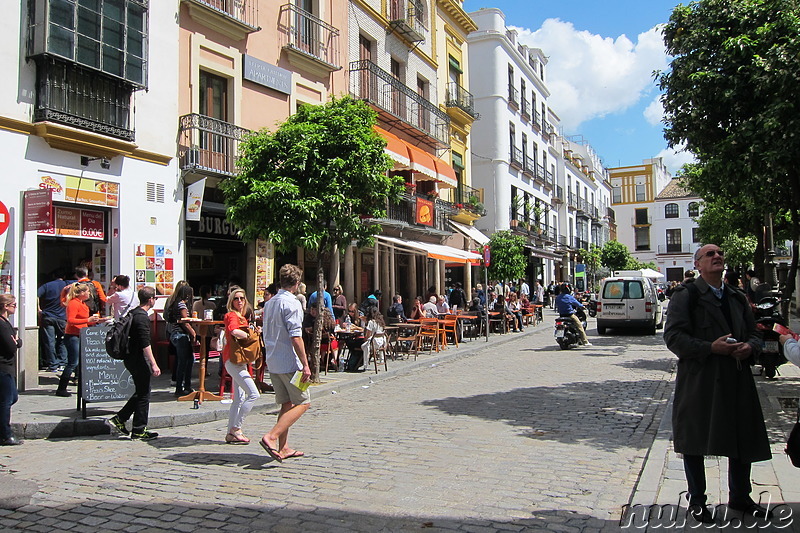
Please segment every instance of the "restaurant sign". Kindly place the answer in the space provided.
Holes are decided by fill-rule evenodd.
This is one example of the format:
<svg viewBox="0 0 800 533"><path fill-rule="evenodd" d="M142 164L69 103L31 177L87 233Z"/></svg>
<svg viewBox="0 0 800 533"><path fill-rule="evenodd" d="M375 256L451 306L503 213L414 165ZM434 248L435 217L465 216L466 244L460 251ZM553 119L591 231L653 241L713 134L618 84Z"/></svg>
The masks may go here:
<svg viewBox="0 0 800 533"><path fill-rule="evenodd" d="M24 227L24 231L37 231L51 228L53 223L53 214L52 189L38 189L32 190L24 191L23 195Z"/></svg>
<svg viewBox="0 0 800 533"><path fill-rule="evenodd" d="M416 223L429 226L434 226L434 202L417 197L416 200Z"/></svg>
<svg viewBox="0 0 800 533"><path fill-rule="evenodd" d="M45 229L38 231L39 235L45 235L79 238L93 240L105 240L105 212L78 208L54 206L54 225L49 229Z"/></svg>
<svg viewBox="0 0 800 533"><path fill-rule="evenodd" d="M119 207L119 183L110 182L82 177L54 174L39 177L38 188L52 190L52 200L62 202L109 207L115 208Z"/></svg>

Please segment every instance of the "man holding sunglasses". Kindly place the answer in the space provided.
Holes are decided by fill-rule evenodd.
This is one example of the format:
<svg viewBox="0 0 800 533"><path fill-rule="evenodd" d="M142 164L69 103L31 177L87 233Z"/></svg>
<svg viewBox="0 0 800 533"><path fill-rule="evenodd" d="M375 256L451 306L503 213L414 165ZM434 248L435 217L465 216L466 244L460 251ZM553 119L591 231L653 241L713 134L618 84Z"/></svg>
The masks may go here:
<svg viewBox="0 0 800 533"><path fill-rule="evenodd" d="M745 295L741 290L723 283L722 277L725 267L723 251L715 244L706 244L695 253L695 266L699 274L695 281L677 286L670 301L664 335L667 347L678 356L678 363L673 411L673 435L675 452L683 454L685 472L688 486L689 512L694 519L703 523L714 523L714 517L706 505L706 487L704 461L706 455L729 457L728 489L729 495L728 508L761 519L772 519L772 510L757 503L751 497L750 463L771 459L771 455L764 419L750 366L752 359L762 348L751 310Z"/></svg>

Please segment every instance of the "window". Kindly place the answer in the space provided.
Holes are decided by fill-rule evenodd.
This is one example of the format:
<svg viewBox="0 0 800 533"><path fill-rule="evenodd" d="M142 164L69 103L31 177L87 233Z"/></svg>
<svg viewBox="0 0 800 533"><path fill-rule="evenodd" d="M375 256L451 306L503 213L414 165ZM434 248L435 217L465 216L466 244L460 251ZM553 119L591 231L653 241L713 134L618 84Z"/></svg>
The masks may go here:
<svg viewBox="0 0 800 533"><path fill-rule="evenodd" d="M147 77L147 0L34 0L30 21L30 56L51 55L126 81L137 87L146 87Z"/></svg>
<svg viewBox="0 0 800 533"><path fill-rule="evenodd" d="M642 208L640 209L635 209L635 218L634 225L645 225L649 224L648 209L646 208Z"/></svg>
<svg viewBox="0 0 800 533"><path fill-rule="evenodd" d="M681 235L681 229L666 229L666 249L667 253L680 253L682 248Z"/></svg>
<svg viewBox="0 0 800 533"><path fill-rule="evenodd" d="M636 227L635 230L635 239L636 251L650 250L649 227Z"/></svg>
<svg viewBox="0 0 800 533"><path fill-rule="evenodd" d="M622 201L622 192L621 187L617 186L612 188L612 203L621 203Z"/></svg>
<svg viewBox="0 0 800 533"><path fill-rule="evenodd" d="M226 122L227 122L228 110L227 87L228 83L227 79L201 70L199 77L200 90L199 101L199 108L200 114Z"/></svg>
<svg viewBox="0 0 800 533"><path fill-rule="evenodd" d="M670 203L665 205L665 218L679 218L679 207L677 203Z"/></svg>
<svg viewBox="0 0 800 533"><path fill-rule="evenodd" d="M639 202L645 201L646 199L645 185L643 184L637 184L636 186L635 184L636 201Z"/></svg>
<svg viewBox="0 0 800 533"><path fill-rule="evenodd" d="M692 228L692 243L699 243L700 241L699 235L698 228L694 227L696 228Z"/></svg>
<svg viewBox="0 0 800 533"><path fill-rule="evenodd" d="M527 170L527 156L528 152L527 147L527 141L528 143L527 135L524 133L521 134L522 152L523 164L525 164Z"/></svg>
<svg viewBox="0 0 800 533"><path fill-rule="evenodd" d="M463 155L453 151L451 156L452 166L454 170L459 189L461 189L464 184L464 173L465 169L463 161ZM461 193L459 196L459 203L465 203L462 197Z"/></svg>
<svg viewBox="0 0 800 533"><path fill-rule="evenodd" d="M698 217L699 215L699 203L697 202L690 202L688 206L688 216L693 217Z"/></svg>

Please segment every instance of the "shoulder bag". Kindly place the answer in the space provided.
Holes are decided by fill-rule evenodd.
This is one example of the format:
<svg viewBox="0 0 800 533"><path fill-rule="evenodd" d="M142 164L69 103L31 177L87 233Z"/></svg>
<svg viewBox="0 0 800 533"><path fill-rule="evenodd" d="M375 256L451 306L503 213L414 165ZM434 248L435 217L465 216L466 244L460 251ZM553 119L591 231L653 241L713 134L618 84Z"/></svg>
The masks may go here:
<svg viewBox="0 0 800 533"><path fill-rule="evenodd" d="M248 332L248 337L244 339L239 339L231 335L233 341L230 345L230 359L232 363L236 365L257 363L256 367L261 366L258 363L261 359L262 347L262 341L261 336L255 329L248 329L246 330L240 330Z"/></svg>

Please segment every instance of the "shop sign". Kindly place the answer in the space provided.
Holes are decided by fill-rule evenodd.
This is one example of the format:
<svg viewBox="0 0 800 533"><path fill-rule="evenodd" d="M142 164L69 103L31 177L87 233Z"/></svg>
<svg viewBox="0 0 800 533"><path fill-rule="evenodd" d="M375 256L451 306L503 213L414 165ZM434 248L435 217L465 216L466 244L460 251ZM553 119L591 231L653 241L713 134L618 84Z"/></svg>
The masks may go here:
<svg viewBox="0 0 800 533"><path fill-rule="evenodd" d="M32 190L24 191L23 196L24 231L35 231L49 229L53 226L53 214L52 189L38 189Z"/></svg>
<svg viewBox="0 0 800 533"><path fill-rule="evenodd" d="M137 290L147 286L154 286L158 295L171 295L174 289L174 258L173 251L169 246L153 244L135 244L135 286Z"/></svg>
<svg viewBox="0 0 800 533"><path fill-rule="evenodd" d="M51 228L38 231L38 235L49 235L96 240L105 240L105 213L101 211L90 210L86 209L56 206L54 209L54 224Z"/></svg>
<svg viewBox="0 0 800 533"><path fill-rule="evenodd" d="M188 221L199 221L201 216L201 210L205 186L206 178L202 178L202 179L188 186L186 194L186 204L185 219Z"/></svg>
<svg viewBox="0 0 800 533"><path fill-rule="evenodd" d="M243 78L254 83L264 86L285 94L291 94L292 78L292 72L261 60L246 54L243 57Z"/></svg>
<svg viewBox="0 0 800 533"><path fill-rule="evenodd" d="M432 201L424 199L418 197L416 200L416 223L429 226L434 226L434 204Z"/></svg>
<svg viewBox="0 0 800 533"><path fill-rule="evenodd" d="M4 234L8 230L10 223L10 214L8 208L0 201L0 235Z"/></svg>
<svg viewBox="0 0 800 533"><path fill-rule="evenodd" d="M238 231L236 227L227 221L224 216L208 215L202 215L197 222L187 222L186 235L189 236L211 238L219 238L238 239Z"/></svg>
<svg viewBox="0 0 800 533"><path fill-rule="evenodd" d="M117 208L119 204L119 184L117 183L81 177L54 174L39 177L38 188L52 190L52 199L55 201Z"/></svg>
<svg viewBox="0 0 800 533"><path fill-rule="evenodd" d="M487 243L483 248L483 254L484 266L489 268L490 264L490 258L491 260L490 251L490 247Z"/></svg>
<svg viewBox="0 0 800 533"><path fill-rule="evenodd" d="M255 286L256 302L261 299L267 286L273 281L274 273L274 249L272 243L261 239L256 239L256 269Z"/></svg>

